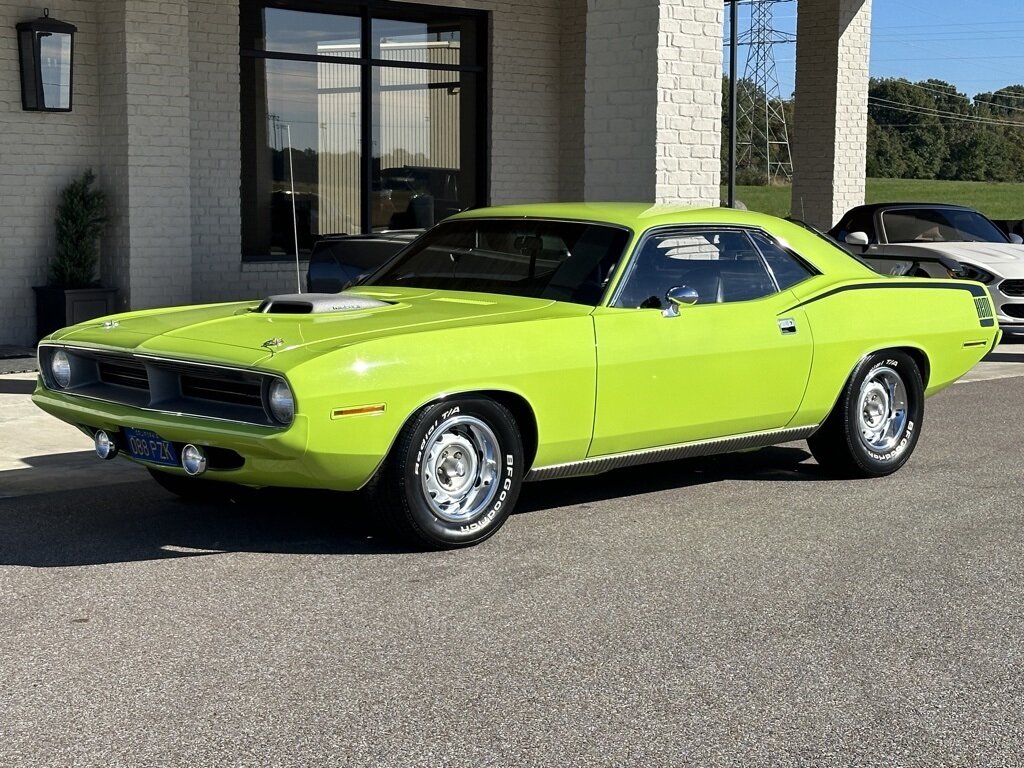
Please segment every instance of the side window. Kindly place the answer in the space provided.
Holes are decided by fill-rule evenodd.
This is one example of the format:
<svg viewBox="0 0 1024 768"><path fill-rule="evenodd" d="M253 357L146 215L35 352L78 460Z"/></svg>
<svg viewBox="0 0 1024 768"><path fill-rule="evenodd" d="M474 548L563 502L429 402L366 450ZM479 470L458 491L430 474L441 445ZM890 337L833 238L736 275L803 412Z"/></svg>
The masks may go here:
<svg viewBox="0 0 1024 768"><path fill-rule="evenodd" d="M814 273L794 256L765 236L759 233L751 233L751 236L767 262L778 284L779 290L784 290L814 275Z"/></svg>
<svg viewBox="0 0 1024 768"><path fill-rule="evenodd" d="M665 295L672 287L687 286L697 291L699 304L733 302L759 298L776 291L757 248L744 233L735 231L698 230L694 229L653 234L646 239L636 257L613 306L631 308L665 308Z"/></svg>

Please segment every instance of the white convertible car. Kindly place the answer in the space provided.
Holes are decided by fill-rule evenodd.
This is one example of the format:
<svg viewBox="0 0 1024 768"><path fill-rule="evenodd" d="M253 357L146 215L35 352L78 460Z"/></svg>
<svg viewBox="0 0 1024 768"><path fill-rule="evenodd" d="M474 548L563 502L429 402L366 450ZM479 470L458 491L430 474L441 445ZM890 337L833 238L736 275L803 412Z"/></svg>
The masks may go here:
<svg viewBox="0 0 1024 768"><path fill-rule="evenodd" d="M954 205L923 203L878 203L855 207L847 212L828 234L883 273L925 275L944 278L950 277L948 259L954 259L963 269L959 276L986 284L992 295L999 324L1005 334L1024 334L1024 248L1018 235L1008 236L982 214L973 209Z"/></svg>

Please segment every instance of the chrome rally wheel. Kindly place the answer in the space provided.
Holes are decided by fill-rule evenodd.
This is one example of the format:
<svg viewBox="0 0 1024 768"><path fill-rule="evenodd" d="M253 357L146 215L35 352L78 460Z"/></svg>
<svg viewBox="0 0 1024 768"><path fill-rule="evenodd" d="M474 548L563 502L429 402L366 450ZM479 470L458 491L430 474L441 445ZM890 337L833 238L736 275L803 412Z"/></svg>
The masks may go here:
<svg viewBox="0 0 1024 768"><path fill-rule="evenodd" d="M448 522L459 523L472 519L488 506L497 491L496 479L499 444L494 432L485 422L472 416L457 415L441 423L430 437L420 465L420 479L425 501L439 518Z"/></svg>
<svg viewBox="0 0 1024 768"><path fill-rule="evenodd" d="M859 420L859 432L867 448L872 452L880 455L888 452L898 445L905 432L908 420L907 404L908 400L906 385L898 372L885 364L872 370L861 386L857 411Z"/></svg>
<svg viewBox="0 0 1024 768"><path fill-rule="evenodd" d="M366 489L378 511L400 537L421 546L451 548L477 544L501 528L515 504L525 472L522 437L514 416L504 405L488 397L467 395L430 404L417 411L404 426L383 465Z"/></svg>
<svg viewBox="0 0 1024 768"><path fill-rule="evenodd" d="M812 453L824 471L842 477L876 477L890 474L902 467L910 457L919 439L923 416L924 386L921 370L914 357L902 351L889 350L868 354L855 368L827 419L808 441Z"/></svg>

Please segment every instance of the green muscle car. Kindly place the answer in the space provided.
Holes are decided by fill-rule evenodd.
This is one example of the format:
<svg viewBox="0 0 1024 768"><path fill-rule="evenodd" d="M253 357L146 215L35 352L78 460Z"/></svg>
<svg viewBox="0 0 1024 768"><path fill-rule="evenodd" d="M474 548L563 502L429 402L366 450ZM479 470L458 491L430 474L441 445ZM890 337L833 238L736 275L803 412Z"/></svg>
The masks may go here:
<svg viewBox="0 0 1024 768"><path fill-rule="evenodd" d="M204 496L219 483L364 491L399 532L431 547L454 547L478 543L495 532L513 509L523 481L599 473L614 468L806 439L822 468L839 476L879 476L894 472L908 460L920 436L924 398L953 383L999 341L990 298L984 285L964 280L894 278L877 274L826 239L794 223L746 211L655 208L637 204L542 204L462 212L431 229L378 270L339 294L288 294L256 301L129 312L63 329L40 343L37 405L91 435L102 459L120 455L144 464L162 486L184 497Z"/></svg>

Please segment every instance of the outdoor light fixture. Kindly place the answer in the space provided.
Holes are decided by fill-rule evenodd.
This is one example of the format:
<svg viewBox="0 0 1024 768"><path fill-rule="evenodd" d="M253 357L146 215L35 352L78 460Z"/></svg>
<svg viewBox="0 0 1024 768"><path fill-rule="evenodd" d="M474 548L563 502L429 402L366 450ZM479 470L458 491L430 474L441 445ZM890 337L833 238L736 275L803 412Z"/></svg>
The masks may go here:
<svg viewBox="0 0 1024 768"><path fill-rule="evenodd" d="M47 111L70 112L72 105L72 78L73 36L77 30L75 26L49 18L49 9L44 9L44 16L33 21L18 23L16 27L18 35L23 109L31 111Z"/></svg>

